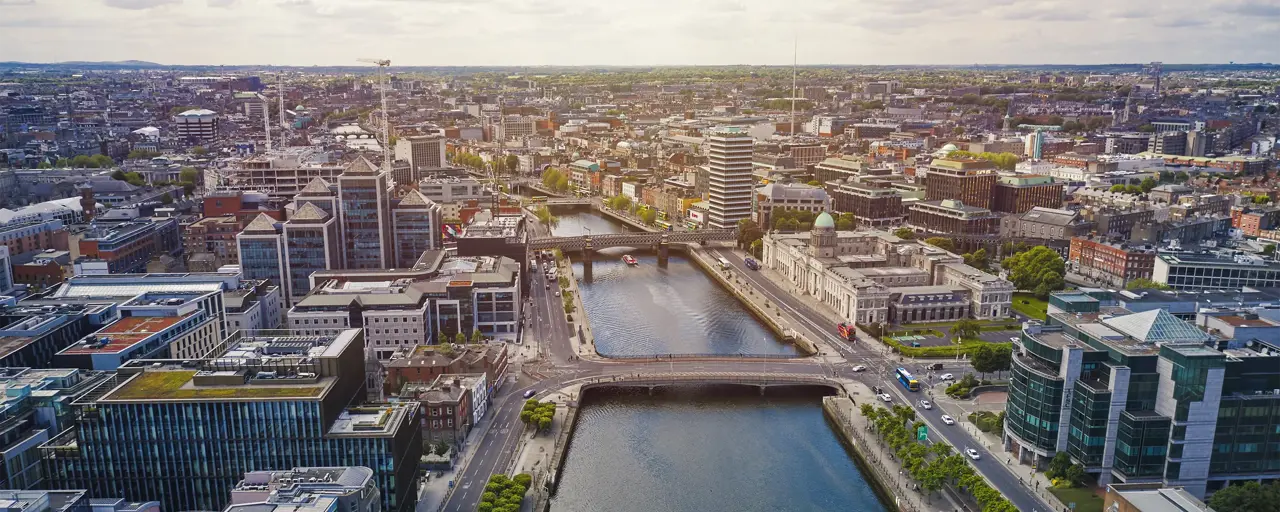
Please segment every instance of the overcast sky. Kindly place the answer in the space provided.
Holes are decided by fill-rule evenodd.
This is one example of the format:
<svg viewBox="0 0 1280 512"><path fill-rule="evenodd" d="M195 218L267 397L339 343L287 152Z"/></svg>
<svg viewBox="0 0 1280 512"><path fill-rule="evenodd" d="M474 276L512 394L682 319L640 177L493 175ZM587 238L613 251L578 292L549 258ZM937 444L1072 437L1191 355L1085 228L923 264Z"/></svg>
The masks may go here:
<svg viewBox="0 0 1280 512"><path fill-rule="evenodd" d="M1188 62L1207 63L1280 61L1280 0L767 0L0 0L0 59L35 62L143 60L167 64L357 65L357 57L391 58L393 65L532 65L791 64L793 38L797 39L800 64L902 64Z"/></svg>

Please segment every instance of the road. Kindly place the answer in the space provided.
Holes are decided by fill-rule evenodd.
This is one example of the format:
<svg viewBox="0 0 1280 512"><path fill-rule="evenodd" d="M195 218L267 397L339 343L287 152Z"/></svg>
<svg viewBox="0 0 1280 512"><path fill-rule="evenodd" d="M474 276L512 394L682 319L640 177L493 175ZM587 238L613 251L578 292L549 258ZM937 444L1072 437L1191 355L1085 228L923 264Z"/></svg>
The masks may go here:
<svg viewBox="0 0 1280 512"><path fill-rule="evenodd" d="M927 375L925 363L896 359L860 342L850 343L841 339L829 321L806 304L757 272L747 269L741 257L732 250L721 249L714 252L728 260L738 274L760 290L769 301L792 315L801 324L795 327L810 339L835 349L845 361L838 364L826 364L815 358L788 360L737 359L651 362L611 361L606 362L584 361L573 357L573 336L563 315L562 299L554 295L559 285L545 276L545 262L540 261L531 281L532 308L525 315L533 315L534 325L526 330L525 342L540 342L543 356L539 363L528 367L529 372L547 377L527 387L510 386L495 399L489 423L473 431L472 436L480 435L479 443L469 443L478 450L458 477L459 486L444 504L443 510L465 512L475 511L485 481L492 474L508 470L523 429L517 420L525 391L538 393L563 387L566 382L583 377L673 372L688 373L740 372L809 375L822 374L857 380L884 388L895 397L895 402L912 405L935 439L941 438L958 450L973 448L979 452L981 459L971 462L1021 511L1046 511L1051 509L1023 485L1012 467L1000 462L1008 457L990 452L958 425L948 426L942 423L940 409L925 410L917 405L923 394L907 392L893 377L893 369L902 365L918 375ZM946 360L944 372L963 373L967 363ZM853 372L852 367L858 364L867 365L867 372ZM865 332L859 332L859 339L871 339Z"/></svg>

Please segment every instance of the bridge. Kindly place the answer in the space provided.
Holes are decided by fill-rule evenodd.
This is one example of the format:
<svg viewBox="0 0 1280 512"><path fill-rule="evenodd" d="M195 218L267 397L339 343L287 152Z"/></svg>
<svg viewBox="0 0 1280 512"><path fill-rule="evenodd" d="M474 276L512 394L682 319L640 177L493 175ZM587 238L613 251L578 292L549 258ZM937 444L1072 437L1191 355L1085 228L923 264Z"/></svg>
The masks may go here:
<svg viewBox="0 0 1280 512"><path fill-rule="evenodd" d="M740 385L758 387L762 391L769 387L788 386L821 386L831 388L839 394L845 394L844 388L838 380L823 374L801 373L716 372L715 372L665 372L661 373L647 373L603 375L589 378L581 382L583 389L599 386L626 386L652 388L693 384Z"/></svg>
<svg viewBox="0 0 1280 512"><path fill-rule="evenodd" d="M543 250L557 248L563 251L576 250L590 250L617 247L643 247L658 246L664 243L700 243L710 241L737 241L737 229L708 229L694 231L626 233L568 237L541 237L530 240L528 244L530 250Z"/></svg>

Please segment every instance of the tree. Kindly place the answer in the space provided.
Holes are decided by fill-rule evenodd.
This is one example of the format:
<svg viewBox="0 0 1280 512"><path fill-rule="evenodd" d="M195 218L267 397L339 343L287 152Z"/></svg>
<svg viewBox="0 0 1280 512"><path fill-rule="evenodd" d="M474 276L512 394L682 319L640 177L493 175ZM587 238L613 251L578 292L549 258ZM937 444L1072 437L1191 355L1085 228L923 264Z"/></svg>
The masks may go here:
<svg viewBox="0 0 1280 512"><path fill-rule="evenodd" d="M466 335L461 332L457 332L454 337L454 342L458 344L464 344L467 340Z"/></svg>
<svg viewBox="0 0 1280 512"><path fill-rule="evenodd" d="M555 183L554 189L559 192L564 192L569 190L569 181L567 176L560 175L557 179Z"/></svg>
<svg viewBox="0 0 1280 512"><path fill-rule="evenodd" d="M981 325L974 320L966 318L958 321L952 326L951 331L952 337L965 338L976 338L980 333L981 329Z"/></svg>
<svg viewBox="0 0 1280 512"><path fill-rule="evenodd" d="M856 229L856 218L853 213L846 212L844 213L840 213L836 221L836 229L840 231L851 231Z"/></svg>
<svg viewBox="0 0 1280 512"><path fill-rule="evenodd" d="M1157 282L1148 278L1136 278L1127 283L1125 287L1126 290L1141 290L1145 289L1170 290L1173 288L1166 284ZM1274 245L1269 245L1273 250L1274 253Z"/></svg>
<svg viewBox="0 0 1280 512"><path fill-rule="evenodd" d="M550 228L553 228L558 225L559 218L551 213L549 209L545 206L541 206L534 211L535 215L540 222Z"/></svg>
<svg viewBox="0 0 1280 512"><path fill-rule="evenodd" d="M1151 124L1143 124L1137 128L1137 132L1150 133L1155 132L1155 127Z"/></svg>
<svg viewBox="0 0 1280 512"><path fill-rule="evenodd" d="M120 181L125 181L126 177L124 172L120 170L115 170L117 171L112 172L111 177L112 179Z"/></svg>
<svg viewBox="0 0 1280 512"><path fill-rule="evenodd" d="M434 453L441 456L445 455L449 452L450 448L450 444L442 439L440 442L436 444L434 449Z"/></svg>
<svg viewBox="0 0 1280 512"><path fill-rule="evenodd" d="M1280 483L1274 482L1267 485L1262 485L1257 482L1252 481L1237 485L1230 485L1215 492L1207 504L1216 511L1258 511L1275 512L1280 510Z"/></svg>
<svg viewBox="0 0 1280 512"><path fill-rule="evenodd" d="M60 158L55 162L54 167L61 168L70 167L70 160L66 158Z"/></svg>
<svg viewBox="0 0 1280 512"><path fill-rule="evenodd" d="M990 264L988 255L985 248L981 248L972 253L964 254L963 256L966 264L983 271L988 270Z"/></svg>
<svg viewBox="0 0 1280 512"><path fill-rule="evenodd" d="M761 240L765 232L753 221L749 219L743 219L738 222L738 243L742 246L749 246Z"/></svg>
<svg viewBox="0 0 1280 512"><path fill-rule="evenodd" d="M518 156L514 155L507 155L505 159L504 164L505 169L509 172L516 170L519 166L519 161Z"/></svg>
<svg viewBox="0 0 1280 512"><path fill-rule="evenodd" d="M756 239L750 243L749 247L749 251L751 255L757 258L762 258L762 249L763 243L762 239Z"/></svg>
<svg viewBox="0 0 1280 512"><path fill-rule="evenodd" d="M185 196L190 197L196 188L196 184L192 183L184 183L182 187L183 187L183 191Z"/></svg>
<svg viewBox="0 0 1280 512"><path fill-rule="evenodd" d="M655 209L651 208L646 208L641 212L640 217L643 222L648 225L653 225L657 218L657 213Z"/></svg>
<svg viewBox="0 0 1280 512"><path fill-rule="evenodd" d="M965 128L962 126L955 126L952 131L953 135L958 136L962 136L965 132Z"/></svg>
<svg viewBox="0 0 1280 512"><path fill-rule="evenodd" d="M1040 295L1042 284L1045 297L1048 292L1060 289L1064 286L1062 278L1065 272L1065 265L1061 256L1056 252L1044 246L1037 246L1029 250L1016 254L1005 259L1002 263L1003 268L1009 272L1009 278L1019 290L1034 290Z"/></svg>
<svg viewBox="0 0 1280 512"><path fill-rule="evenodd" d="M1148 193L1157 186L1157 182L1151 177L1146 177L1148 178L1143 179L1139 186L1143 193Z"/></svg>
<svg viewBox="0 0 1280 512"><path fill-rule="evenodd" d="M161 196L160 200L162 204L167 205L171 204L175 201L172 196L169 192L166 192Z"/></svg>
<svg viewBox="0 0 1280 512"><path fill-rule="evenodd" d="M980 345L972 352L971 357L973 369L982 374L991 373L1001 371L1007 371L1011 365L1012 350L1011 344L986 344Z"/></svg>
<svg viewBox="0 0 1280 512"><path fill-rule="evenodd" d="M1271 198L1267 195L1259 194L1261 195L1256 195L1252 197L1252 202L1255 204L1266 204L1271 202Z"/></svg>
<svg viewBox="0 0 1280 512"><path fill-rule="evenodd" d="M202 156L207 155L208 151L205 147L201 146L197 146L191 149L191 153L198 156Z"/></svg>
<svg viewBox="0 0 1280 512"><path fill-rule="evenodd" d="M53 166L47 161L41 161L37 166L38 169L51 169Z"/></svg>
<svg viewBox="0 0 1280 512"><path fill-rule="evenodd" d="M199 170L193 167L184 167L180 169L179 181L189 183L196 183L199 176Z"/></svg>
<svg viewBox="0 0 1280 512"><path fill-rule="evenodd" d="M817 180L812 180L808 182L807 181L807 185L815 187L821 187L822 183Z"/></svg>
<svg viewBox="0 0 1280 512"><path fill-rule="evenodd" d="M915 234L913 230L909 228L905 227L901 227L894 230L893 234L898 237L905 240L910 240L915 238Z"/></svg>
<svg viewBox="0 0 1280 512"><path fill-rule="evenodd" d="M548 416L543 416L538 419L538 430L547 430L550 426L552 422L552 418Z"/></svg>
<svg viewBox="0 0 1280 512"><path fill-rule="evenodd" d="M470 339L471 343L481 343L484 338L483 333L478 329L473 330Z"/></svg>
<svg viewBox="0 0 1280 512"><path fill-rule="evenodd" d="M1142 189L1137 185L1130 184L1125 186L1125 192L1132 195L1137 195L1143 193Z"/></svg>
<svg viewBox="0 0 1280 512"><path fill-rule="evenodd" d="M1068 469L1072 464L1070 457L1066 452L1058 452L1050 461L1044 474L1051 479L1063 477Z"/></svg>
<svg viewBox="0 0 1280 512"><path fill-rule="evenodd" d="M1109 191L1113 193L1125 193L1125 184L1115 184L1110 187Z"/></svg>
<svg viewBox="0 0 1280 512"><path fill-rule="evenodd" d="M1078 487L1082 485L1086 477L1084 466L1077 464L1068 467L1064 473L1063 477L1069 482L1072 487Z"/></svg>
<svg viewBox="0 0 1280 512"><path fill-rule="evenodd" d="M950 252L955 251L954 243L951 239L940 237L931 237L924 240L924 243L937 247Z"/></svg>

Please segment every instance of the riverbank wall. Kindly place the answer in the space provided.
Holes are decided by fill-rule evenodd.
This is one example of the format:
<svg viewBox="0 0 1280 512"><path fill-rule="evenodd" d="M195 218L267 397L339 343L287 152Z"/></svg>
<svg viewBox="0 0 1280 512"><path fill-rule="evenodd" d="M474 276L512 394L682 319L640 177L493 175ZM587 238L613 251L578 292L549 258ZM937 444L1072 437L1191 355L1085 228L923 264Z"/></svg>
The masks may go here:
<svg viewBox="0 0 1280 512"><path fill-rule="evenodd" d="M891 475L882 467L871 462L875 457L857 432L852 417L857 404L848 395L838 397L823 397L822 406L828 425L836 434L881 502L890 510L909 511L917 510L907 501L894 492Z"/></svg>
<svg viewBox="0 0 1280 512"><path fill-rule="evenodd" d="M781 340L795 344L802 357L809 357L817 354L818 350L815 344L797 332L784 326L780 319L781 312L775 308L766 309L757 304L753 298L744 293L731 282L718 267L718 262L707 253L696 247L692 248L685 244L672 244L671 248L684 251L698 267L738 300L755 318L769 327Z"/></svg>

